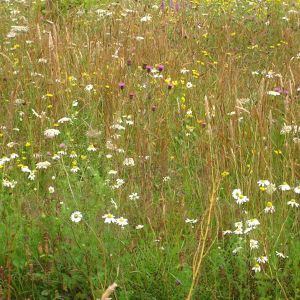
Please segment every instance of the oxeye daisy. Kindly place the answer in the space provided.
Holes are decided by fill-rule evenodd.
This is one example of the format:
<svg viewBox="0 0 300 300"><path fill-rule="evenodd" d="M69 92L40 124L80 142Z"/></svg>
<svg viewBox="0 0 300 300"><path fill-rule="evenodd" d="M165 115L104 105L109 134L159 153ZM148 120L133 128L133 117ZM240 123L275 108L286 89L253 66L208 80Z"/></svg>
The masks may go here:
<svg viewBox="0 0 300 300"><path fill-rule="evenodd" d="M111 224L111 223L115 223L116 221L116 220L113 214L109 213L102 216L103 220L104 218L104 223Z"/></svg>
<svg viewBox="0 0 300 300"><path fill-rule="evenodd" d="M72 213L70 217L71 221L75 223L79 223L82 219L83 216L81 212L80 211L76 211Z"/></svg>
<svg viewBox="0 0 300 300"><path fill-rule="evenodd" d="M128 225L128 220L123 217L120 217L116 219L116 224L117 224L123 228L124 228L124 226Z"/></svg>
<svg viewBox="0 0 300 300"><path fill-rule="evenodd" d="M297 203L295 199L291 199L291 200L286 203L289 205L289 206L298 208L299 207L299 203Z"/></svg>
<svg viewBox="0 0 300 300"><path fill-rule="evenodd" d="M261 272L261 268L259 264L257 262L252 268L252 270L256 273Z"/></svg>
<svg viewBox="0 0 300 300"><path fill-rule="evenodd" d="M264 210L265 213L269 213L271 214L275 212L275 208L272 203L273 202L268 201L270 202L267 202L267 204Z"/></svg>
<svg viewBox="0 0 300 300"><path fill-rule="evenodd" d="M278 186L278 188L282 191L287 191L291 190L291 188L285 181L283 184Z"/></svg>

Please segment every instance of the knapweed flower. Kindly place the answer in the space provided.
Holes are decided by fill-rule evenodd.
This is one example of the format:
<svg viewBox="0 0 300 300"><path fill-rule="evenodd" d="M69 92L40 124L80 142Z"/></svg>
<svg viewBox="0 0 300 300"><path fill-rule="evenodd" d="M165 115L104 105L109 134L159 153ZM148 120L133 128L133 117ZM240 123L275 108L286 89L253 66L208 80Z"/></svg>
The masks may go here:
<svg viewBox="0 0 300 300"><path fill-rule="evenodd" d="M72 213L70 217L71 221L75 223L79 223L82 219L83 216L81 212L80 211L76 211Z"/></svg>
<svg viewBox="0 0 300 300"><path fill-rule="evenodd" d="M115 223L116 221L116 220L113 214L109 213L102 216L103 220L104 218L104 223L111 224L111 223Z"/></svg>
<svg viewBox="0 0 300 300"><path fill-rule="evenodd" d="M271 214L275 212L275 208L272 203L273 202L268 201L270 202L267 202L267 204L264 210L265 213L271 213Z"/></svg>
<svg viewBox="0 0 300 300"><path fill-rule="evenodd" d="M164 69L164 65L160 64L157 66L157 70L160 72L162 72Z"/></svg>
<svg viewBox="0 0 300 300"><path fill-rule="evenodd" d="M153 67L152 65L146 65L145 68L145 70L149 73L152 71Z"/></svg>
<svg viewBox="0 0 300 300"><path fill-rule="evenodd" d="M124 226L128 225L128 219L123 218L125 217L121 217L116 219L116 224L117 224L123 228Z"/></svg>
<svg viewBox="0 0 300 300"><path fill-rule="evenodd" d="M289 206L298 208L299 207L299 203L297 203L295 199L291 199L291 200L286 203L289 205Z"/></svg>
<svg viewBox="0 0 300 300"><path fill-rule="evenodd" d="M119 82L118 86L122 91L125 87L125 83L123 82Z"/></svg>
<svg viewBox="0 0 300 300"><path fill-rule="evenodd" d="M51 139L59 135L60 133L61 132L57 129L46 129L44 132L44 136L47 138Z"/></svg>
<svg viewBox="0 0 300 300"><path fill-rule="evenodd" d="M252 268L252 269L255 273L260 272L261 272L261 268L259 264L257 262Z"/></svg>

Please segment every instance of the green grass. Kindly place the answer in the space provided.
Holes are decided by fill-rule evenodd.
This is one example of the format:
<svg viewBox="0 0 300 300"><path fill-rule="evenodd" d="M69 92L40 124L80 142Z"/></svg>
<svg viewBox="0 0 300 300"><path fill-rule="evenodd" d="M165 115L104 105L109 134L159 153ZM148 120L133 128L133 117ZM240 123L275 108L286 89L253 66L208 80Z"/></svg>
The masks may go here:
<svg viewBox="0 0 300 300"><path fill-rule="evenodd" d="M179 11L172 10L167 2L163 13L159 8L160 3L128 1L112 4L101 1L1 2L0 4L0 81L1 98L0 145L0 178L0 299L101 299L107 288L115 281L118 285L110 297L120 300L233 299L300 299L299 208L288 205L292 199L299 204L299 195L293 189L300 185L299 128L282 134L283 124L299 126L300 58L299 2L265 1L181 1ZM235 222L242 222L245 231L247 219L259 219L260 224L245 234L235 234ZM104 215L109 213L129 220L127 224L105 223ZM232 196L233 190L239 188L250 199L239 206ZM259 180L268 180L275 185L276 191L257 186ZM155 73L147 72L145 65L163 65L165 70ZM59 134L51 139L45 136L46 129L59 129ZM260 256L267 256L268 262L259 264L260 272L253 271ZM71 217L76 210L83 214L78 223L72 222ZM291 186L291 191L280 191L279 186L285 182ZM51 164L47 169L38 169L38 163L47 161ZM250 249L250 240L258 241L259 249ZM125 158L133 158L134 165L126 167ZM273 96L268 92L282 89L281 94ZM131 193L137 193L140 199L130 200ZM273 206L275 213L265 213L265 209ZM141 18L150 15L152 19L144 22ZM116 179L124 179L124 184L117 185ZM64 117L70 118L65 122L58 121ZM126 83L122 90L119 86L120 82ZM226 229L234 232L224 235Z"/></svg>

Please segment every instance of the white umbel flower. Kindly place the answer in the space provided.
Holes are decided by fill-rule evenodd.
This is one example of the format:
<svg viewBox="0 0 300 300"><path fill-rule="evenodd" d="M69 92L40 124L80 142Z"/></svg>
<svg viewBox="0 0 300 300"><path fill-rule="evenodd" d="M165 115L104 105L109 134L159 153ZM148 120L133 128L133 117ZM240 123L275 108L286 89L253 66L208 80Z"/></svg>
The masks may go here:
<svg viewBox="0 0 300 300"><path fill-rule="evenodd" d="M61 132L57 129L46 129L44 132L44 136L47 138L51 139L59 135L60 133Z"/></svg>

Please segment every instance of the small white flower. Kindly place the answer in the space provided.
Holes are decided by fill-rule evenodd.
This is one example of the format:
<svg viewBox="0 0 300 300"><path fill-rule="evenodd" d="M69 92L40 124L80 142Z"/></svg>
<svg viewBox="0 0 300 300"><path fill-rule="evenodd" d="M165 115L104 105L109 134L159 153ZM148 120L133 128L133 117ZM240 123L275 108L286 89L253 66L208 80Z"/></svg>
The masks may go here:
<svg viewBox="0 0 300 300"><path fill-rule="evenodd" d="M268 262L268 260L267 256L261 256L257 258L257 262L259 263L263 263L264 264Z"/></svg>
<svg viewBox="0 0 300 300"><path fill-rule="evenodd" d="M133 193L129 195L129 199L132 200L137 200L141 197L137 194L139 193Z"/></svg>
<svg viewBox="0 0 300 300"><path fill-rule="evenodd" d="M52 194L56 191L55 190L53 186L49 186L48 189L49 193Z"/></svg>
<svg viewBox="0 0 300 300"><path fill-rule="evenodd" d="M250 243L250 249L258 249L259 247L259 242L256 240L250 239L249 245Z"/></svg>
<svg viewBox="0 0 300 300"><path fill-rule="evenodd" d="M59 118L58 123L63 123L72 121L71 120L71 118L65 117L64 117L60 119Z"/></svg>
<svg viewBox="0 0 300 300"><path fill-rule="evenodd" d="M73 167L69 170L73 173L77 173L80 169L79 167L75 165L76 166L71 166Z"/></svg>
<svg viewBox="0 0 300 300"><path fill-rule="evenodd" d="M187 218L185 221L185 223L194 224L198 222L198 219L191 219Z"/></svg>
<svg viewBox="0 0 300 300"><path fill-rule="evenodd" d="M88 84L87 86L86 84L85 90L89 92L91 92L93 89L93 85L92 84Z"/></svg>
<svg viewBox="0 0 300 300"><path fill-rule="evenodd" d="M138 231L139 230L145 227L144 226L144 225L138 225L135 227Z"/></svg>
<svg viewBox="0 0 300 300"><path fill-rule="evenodd" d="M82 216L83 217L81 212L77 211L76 211L72 213L70 218L72 222L77 223L78 223L82 220Z"/></svg>
<svg viewBox="0 0 300 300"><path fill-rule="evenodd" d="M193 84L191 82L187 82L186 87L189 89L193 87Z"/></svg>
<svg viewBox="0 0 300 300"><path fill-rule="evenodd" d="M300 194L300 186L298 186L294 188L294 192L297 194Z"/></svg>
<svg viewBox="0 0 300 300"><path fill-rule="evenodd" d="M259 264L257 262L252 268L252 269L255 273L260 272L261 272L261 268Z"/></svg>
<svg viewBox="0 0 300 300"><path fill-rule="evenodd" d="M237 200L238 199L241 194L242 196L242 191L239 189L234 189L232 192L232 194L233 198Z"/></svg>
<svg viewBox="0 0 300 300"><path fill-rule="evenodd" d="M44 136L47 138L51 139L59 135L60 133L61 132L57 129L46 129L44 132Z"/></svg>
<svg viewBox="0 0 300 300"><path fill-rule="evenodd" d="M266 191L269 195L274 194L272 193L276 191L276 185L272 183L271 183L266 187Z"/></svg>
<svg viewBox="0 0 300 300"><path fill-rule="evenodd" d="M278 186L278 188L282 191L287 191L291 190L291 188L285 181L283 184Z"/></svg>
<svg viewBox="0 0 300 300"><path fill-rule="evenodd" d="M118 218L116 220L116 224L117 224L123 228L124 226L128 225L128 220L123 217Z"/></svg>
<svg viewBox="0 0 300 300"><path fill-rule="evenodd" d="M239 252L243 249L240 245L239 247L235 248L232 252L234 254L238 253Z"/></svg>
<svg viewBox="0 0 300 300"><path fill-rule="evenodd" d="M87 151L91 152L95 152L97 150L94 146L94 144L93 146L92 144L88 146Z"/></svg>
<svg viewBox="0 0 300 300"><path fill-rule="evenodd" d="M124 162L123 160L123 165L128 166L134 166L135 164L134 160L132 159L134 158L125 158Z"/></svg>
<svg viewBox="0 0 300 300"><path fill-rule="evenodd" d="M260 180L257 182L260 187L266 187L270 185L270 181L268 180Z"/></svg>
<svg viewBox="0 0 300 300"><path fill-rule="evenodd" d="M286 203L289 205L289 206L298 208L299 207L299 203L297 203L295 199L291 199L291 200Z"/></svg>
<svg viewBox="0 0 300 300"><path fill-rule="evenodd" d="M238 199L236 199L236 203L239 205L245 203L249 201L249 198L248 197L243 195L239 195Z"/></svg>
<svg viewBox="0 0 300 300"><path fill-rule="evenodd" d="M276 252L276 256L277 256L284 259L289 257L280 252L276 251L275 254Z"/></svg>
<svg viewBox="0 0 300 300"><path fill-rule="evenodd" d="M233 232L230 230L227 230L223 231L223 236L231 234Z"/></svg>
<svg viewBox="0 0 300 300"><path fill-rule="evenodd" d="M147 15L143 17L139 20L142 22L146 22L151 21L152 17L149 15Z"/></svg>
<svg viewBox="0 0 300 300"><path fill-rule="evenodd" d="M280 93L275 91L268 91L267 94L271 96L280 96Z"/></svg>
<svg viewBox="0 0 300 300"><path fill-rule="evenodd" d="M115 223L116 221L116 220L113 214L109 213L102 216L103 220L104 218L104 223L111 224L111 223Z"/></svg>
<svg viewBox="0 0 300 300"><path fill-rule="evenodd" d="M51 164L50 162L46 161L42 162L38 162L36 165L36 169L47 169Z"/></svg>
<svg viewBox="0 0 300 300"><path fill-rule="evenodd" d="M273 202L267 202L267 205L264 210L265 213L269 213L271 214L275 212L275 208L272 203Z"/></svg>
<svg viewBox="0 0 300 300"><path fill-rule="evenodd" d="M256 228L256 226L260 225L260 222L255 218L253 219L247 220L246 222L247 226L254 228Z"/></svg>

